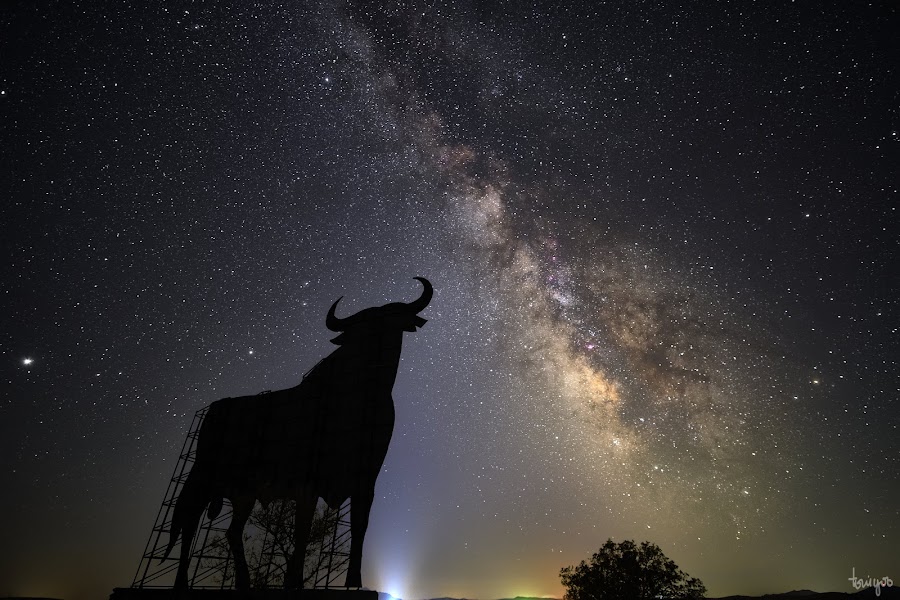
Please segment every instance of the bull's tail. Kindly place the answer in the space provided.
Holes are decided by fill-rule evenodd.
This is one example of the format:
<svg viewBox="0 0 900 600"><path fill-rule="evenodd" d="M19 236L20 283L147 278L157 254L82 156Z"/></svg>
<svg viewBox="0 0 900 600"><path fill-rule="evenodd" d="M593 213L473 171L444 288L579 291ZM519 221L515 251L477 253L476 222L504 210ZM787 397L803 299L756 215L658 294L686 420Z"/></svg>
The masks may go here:
<svg viewBox="0 0 900 600"><path fill-rule="evenodd" d="M161 562L167 559L179 539L182 538L182 543L190 544L194 535L203 507L209 502L204 497L204 491L200 475L195 467L188 476L174 506L169 532L169 541L164 554L160 560ZM217 504L220 511L223 499L213 499L213 505ZM209 506L211 512L213 506Z"/></svg>
<svg viewBox="0 0 900 600"><path fill-rule="evenodd" d="M169 541L163 556L160 559L160 563L166 560L169 556L182 532L182 528L180 524L180 510L179 512L180 496L174 509L169 532Z"/></svg>
<svg viewBox="0 0 900 600"><path fill-rule="evenodd" d="M160 559L160 563L164 562L167 559L175 545L181 533L181 527L177 523L175 516L173 515L169 533L169 541L164 554Z"/></svg>

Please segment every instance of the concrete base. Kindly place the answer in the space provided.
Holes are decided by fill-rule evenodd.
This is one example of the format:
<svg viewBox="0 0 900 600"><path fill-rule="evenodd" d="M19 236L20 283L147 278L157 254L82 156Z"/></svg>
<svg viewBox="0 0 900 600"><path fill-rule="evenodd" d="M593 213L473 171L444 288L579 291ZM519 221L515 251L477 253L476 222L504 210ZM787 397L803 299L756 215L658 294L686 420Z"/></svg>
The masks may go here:
<svg viewBox="0 0 900 600"><path fill-rule="evenodd" d="M378 600L378 592L370 590L330 589L313 589L295 590L273 589L252 589L246 592L232 589L207 589L201 588L176 591L170 588L115 588L109 600Z"/></svg>

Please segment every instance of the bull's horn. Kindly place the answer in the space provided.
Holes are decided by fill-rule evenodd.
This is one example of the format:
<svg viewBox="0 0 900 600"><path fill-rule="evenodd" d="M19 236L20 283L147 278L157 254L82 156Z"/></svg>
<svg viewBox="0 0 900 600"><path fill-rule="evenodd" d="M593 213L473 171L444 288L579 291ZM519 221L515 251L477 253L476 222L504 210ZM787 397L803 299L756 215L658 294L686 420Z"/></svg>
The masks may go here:
<svg viewBox="0 0 900 600"><path fill-rule="evenodd" d="M341 295L329 309L326 319L326 327L330 330L336 332L344 331L346 325L345 323L346 319L340 319L335 316L335 310L342 297Z"/></svg>
<svg viewBox="0 0 900 600"><path fill-rule="evenodd" d="M429 304L433 294L433 287L427 279L420 277L415 277L415 279L421 282L424 287L424 289L420 297L416 300L407 304L407 306L413 314L416 314L424 309Z"/></svg>

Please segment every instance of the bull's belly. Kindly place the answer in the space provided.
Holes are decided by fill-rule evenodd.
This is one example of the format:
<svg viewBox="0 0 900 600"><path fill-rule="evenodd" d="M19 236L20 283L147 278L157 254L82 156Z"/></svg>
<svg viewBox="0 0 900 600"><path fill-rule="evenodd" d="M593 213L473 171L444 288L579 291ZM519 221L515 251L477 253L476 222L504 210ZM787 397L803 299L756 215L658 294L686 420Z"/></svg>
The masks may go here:
<svg viewBox="0 0 900 600"><path fill-rule="evenodd" d="M339 504L357 489L372 486L380 470L391 438L393 423L393 406L366 406L367 411L354 410L345 402L330 402L327 410L313 402L300 403L285 391L265 395L222 400L213 404L201 429L197 459L203 465L211 484L226 496L252 490L261 500L294 496L304 490L312 489L330 504Z"/></svg>

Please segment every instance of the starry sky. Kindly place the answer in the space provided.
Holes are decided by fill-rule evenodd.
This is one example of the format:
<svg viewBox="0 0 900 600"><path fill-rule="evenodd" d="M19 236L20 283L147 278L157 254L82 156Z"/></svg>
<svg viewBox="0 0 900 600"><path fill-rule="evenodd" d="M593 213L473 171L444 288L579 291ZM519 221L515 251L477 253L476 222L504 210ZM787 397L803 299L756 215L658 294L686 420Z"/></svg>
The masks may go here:
<svg viewBox="0 0 900 600"><path fill-rule="evenodd" d="M716 596L806 589L850 591L850 574L900 577L896 166L900 144L896 85L888 50L897 8L887 2L390 2L176 2L139 7L117 2L18 3L1 11L0 127L3 191L0 353L5 391L0 399L0 594L93 599L130 584L193 413L215 399L289 387L333 347L324 314L340 295L342 313L419 296L418 275L435 284L426 327L407 335L394 395L398 419L372 511L362 574L365 585L404 598L562 595L558 569L586 558L608 538L650 540Z"/></svg>

